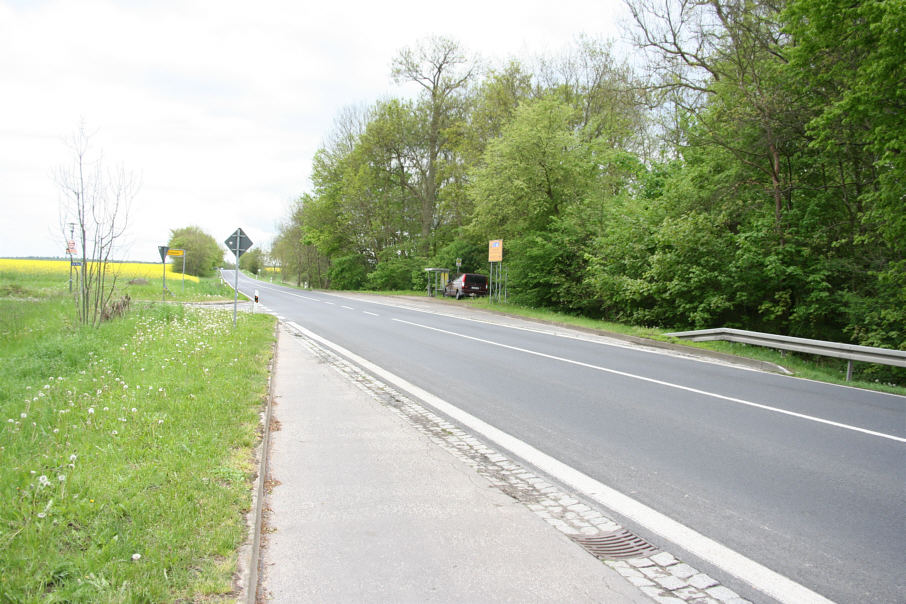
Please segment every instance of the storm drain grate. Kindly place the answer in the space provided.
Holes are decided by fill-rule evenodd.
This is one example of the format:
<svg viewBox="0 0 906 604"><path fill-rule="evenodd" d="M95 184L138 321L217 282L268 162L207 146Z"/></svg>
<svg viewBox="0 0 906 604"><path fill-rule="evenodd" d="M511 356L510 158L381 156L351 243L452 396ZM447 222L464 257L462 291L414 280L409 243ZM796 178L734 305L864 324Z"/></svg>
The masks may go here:
<svg viewBox="0 0 906 604"><path fill-rule="evenodd" d="M644 557L648 556L658 551L656 547L626 529L620 529L603 535L589 536L572 536L571 538L592 554L601 559L622 559Z"/></svg>

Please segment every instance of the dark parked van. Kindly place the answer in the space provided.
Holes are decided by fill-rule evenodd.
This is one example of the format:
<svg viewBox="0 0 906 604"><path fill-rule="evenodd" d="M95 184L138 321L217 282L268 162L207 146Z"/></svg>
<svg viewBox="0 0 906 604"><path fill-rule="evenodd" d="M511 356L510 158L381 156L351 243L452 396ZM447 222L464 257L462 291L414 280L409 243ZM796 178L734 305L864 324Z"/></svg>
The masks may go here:
<svg viewBox="0 0 906 604"><path fill-rule="evenodd" d="M484 296L488 295L488 277L484 275L469 273L464 273L446 284L443 294L445 296L452 296L458 299L464 296Z"/></svg>

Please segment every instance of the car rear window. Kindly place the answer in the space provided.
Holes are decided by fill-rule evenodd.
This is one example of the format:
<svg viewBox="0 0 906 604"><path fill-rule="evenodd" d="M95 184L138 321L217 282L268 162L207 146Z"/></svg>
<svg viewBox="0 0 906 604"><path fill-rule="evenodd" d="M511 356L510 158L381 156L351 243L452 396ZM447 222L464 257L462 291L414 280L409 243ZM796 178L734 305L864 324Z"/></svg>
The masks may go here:
<svg viewBox="0 0 906 604"><path fill-rule="evenodd" d="M465 284L470 285L485 285L487 282L487 277L483 275L473 274L465 274Z"/></svg>

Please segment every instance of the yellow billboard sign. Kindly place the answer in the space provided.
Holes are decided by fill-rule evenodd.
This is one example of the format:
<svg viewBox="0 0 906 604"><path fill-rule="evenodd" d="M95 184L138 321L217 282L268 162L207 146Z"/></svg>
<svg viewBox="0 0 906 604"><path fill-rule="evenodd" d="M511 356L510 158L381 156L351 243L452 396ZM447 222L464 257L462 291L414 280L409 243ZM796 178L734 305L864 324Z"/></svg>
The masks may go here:
<svg viewBox="0 0 906 604"><path fill-rule="evenodd" d="M489 262L502 262L502 258L503 250L502 240L498 239L499 240L489 240L489 252L488 256Z"/></svg>
<svg viewBox="0 0 906 604"><path fill-rule="evenodd" d="M167 251L167 255L170 256L180 257L184 255L184 250L180 249L170 249Z"/></svg>

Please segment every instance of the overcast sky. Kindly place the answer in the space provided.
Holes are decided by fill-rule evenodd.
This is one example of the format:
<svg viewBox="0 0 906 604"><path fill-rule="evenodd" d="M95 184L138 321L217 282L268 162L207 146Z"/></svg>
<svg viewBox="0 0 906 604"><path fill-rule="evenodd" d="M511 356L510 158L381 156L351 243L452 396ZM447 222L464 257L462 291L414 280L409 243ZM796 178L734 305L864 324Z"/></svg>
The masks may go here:
<svg viewBox="0 0 906 604"><path fill-rule="evenodd" d="M555 54L567 48L579 34L616 39L626 12L620 0L465 0L437 2L421 0L201 2L160 0L0 0L0 257L63 256L66 242L59 229L61 193L53 174L73 158L66 144L83 121L92 136L92 147L110 168L121 164L141 180L118 259L159 261L157 246L167 243L171 229L196 224L220 242L241 226L256 244L268 245L293 200L310 189L311 160L344 105L369 105L386 96L403 96L410 92L391 83L390 64L399 50L431 35L447 36L494 66L509 57L529 59L540 54Z"/></svg>

